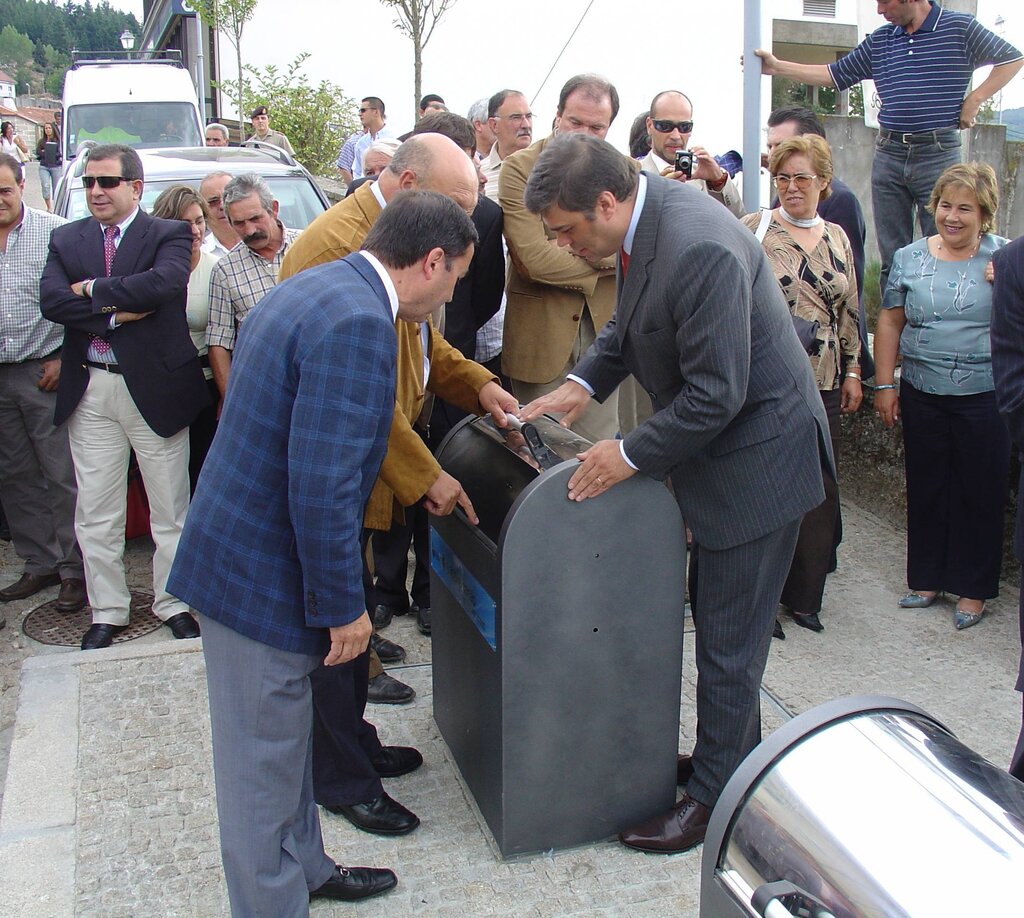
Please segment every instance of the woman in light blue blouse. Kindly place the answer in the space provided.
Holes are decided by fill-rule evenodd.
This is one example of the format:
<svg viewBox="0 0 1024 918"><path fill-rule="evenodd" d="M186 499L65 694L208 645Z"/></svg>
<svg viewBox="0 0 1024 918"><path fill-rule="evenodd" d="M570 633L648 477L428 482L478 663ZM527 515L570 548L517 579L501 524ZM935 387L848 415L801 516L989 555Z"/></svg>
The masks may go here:
<svg viewBox="0 0 1024 918"><path fill-rule="evenodd" d="M953 623L958 631L980 622L987 599L997 596L1002 554L1003 520L1011 445L994 400L989 331L992 304L990 256L1008 240L992 233L999 200L995 171L984 162L953 165L938 178L929 206L939 232L896 251L875 335L876 388L875 411L887 427L902 419L908 504L907 575L910 592L898 604L905 608L929 607L943 591L958 597ZM898 351L903 355L898 397L894 379Z"/></svg>

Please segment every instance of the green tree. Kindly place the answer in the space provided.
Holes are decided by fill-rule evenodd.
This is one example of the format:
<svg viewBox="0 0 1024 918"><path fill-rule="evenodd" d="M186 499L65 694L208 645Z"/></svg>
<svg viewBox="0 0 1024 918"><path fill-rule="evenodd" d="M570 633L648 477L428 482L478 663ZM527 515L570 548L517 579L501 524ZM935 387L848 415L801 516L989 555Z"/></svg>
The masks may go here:
<svg viewBox="0 0 1024 918"><path fill-rule="evenodd" d="M384 5L394 10L397 16L393 24L401 32L409 37L413 44L414 62L414 118L418 110L419 100L422 96L422 55L437 25L449 9L455 4L456 0L380 0Z"/></svg>
<svg viewBox="0 0 1024 918"><path fill-rule="evenodd" d="M33 58L34 44L28 36L18 31L12 26L8 24L0 32L0 66L12 73L31 64Z"/></svg>
<svg viewBox="0 0 1024 918"><path fill-rule="evenodd" d="M203 22L225 36L235 49L237 61L237 84L241 89L237 96L238 100L239 140L244 139L244 73L241 44L244 28L254 15L258 0L191 0L191 4Z"/></svg>
<svg viewBox="0 0 1024 918"><path fill-rule="evenodd" d="M338 151L347 136L358 130L357 107L353 100L345 96L341 88L327 81L312 85L306 75L300 72L309 55L303 52L283 71L272 65L261 68L245 65L249 78L243 85L240 99L236 81L222 82L217 86L244 111L262 103L272 106L273 128L286 134L295 150L296 158L315 174L331 176Z"/></svg>

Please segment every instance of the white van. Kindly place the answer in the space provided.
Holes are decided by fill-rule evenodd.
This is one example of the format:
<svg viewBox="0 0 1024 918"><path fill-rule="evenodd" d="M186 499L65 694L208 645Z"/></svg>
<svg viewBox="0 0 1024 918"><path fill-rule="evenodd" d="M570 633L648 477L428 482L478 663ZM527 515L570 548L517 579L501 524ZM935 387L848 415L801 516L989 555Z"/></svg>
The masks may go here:
<svg viewBox="0 0 1024 918"><path fill-rule="evenodd" d="M81 144L87 140L96 143L122 143L135 148L170 148L203 146L204 138L195 88L190 75L181 63L179 52L162 52L163 58L132 58L110 55L112 59L74 60L65 77L63 96L63 138L65 163L74 158Z"/></svg>

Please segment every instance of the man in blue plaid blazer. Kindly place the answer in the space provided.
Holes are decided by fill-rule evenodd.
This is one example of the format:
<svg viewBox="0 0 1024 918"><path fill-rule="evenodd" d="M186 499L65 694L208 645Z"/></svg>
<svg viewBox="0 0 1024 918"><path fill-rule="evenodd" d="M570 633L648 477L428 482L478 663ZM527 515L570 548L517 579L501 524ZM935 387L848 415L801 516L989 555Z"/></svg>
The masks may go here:
<svg viewBox="0 0 1024 918"><path fill-rule="evenodd" d="M363 598L359 542L364 507L384 455L395 399L396 317L419 323L448 299L470 262L477 236L471 221L451 200L437 193L412 192L396 197L366 239L364 251L308 271L276 287L248 317L238 341L220 425L197 488L167 588L202 614L222 852L232 915L306 916L313 895L352 900L383 892L397 883L391 870L338 867L324 852L311 775L312 701L308 675L319 663L342 664L365 651L372 629Z"/></svg>

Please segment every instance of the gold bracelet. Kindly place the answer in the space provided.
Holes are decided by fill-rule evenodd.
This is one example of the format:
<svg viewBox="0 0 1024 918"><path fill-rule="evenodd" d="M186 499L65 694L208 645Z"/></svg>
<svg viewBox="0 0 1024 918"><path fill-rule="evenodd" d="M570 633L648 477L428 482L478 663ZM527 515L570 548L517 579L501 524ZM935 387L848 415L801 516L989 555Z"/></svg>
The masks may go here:
<svg viewBox="0 0 1024 918"><path fill-rule="evenodd" d="M844 375L845 378L853 378L859 381L862 379L861 375L857 373L851 372L846 372Z"/></svg>

